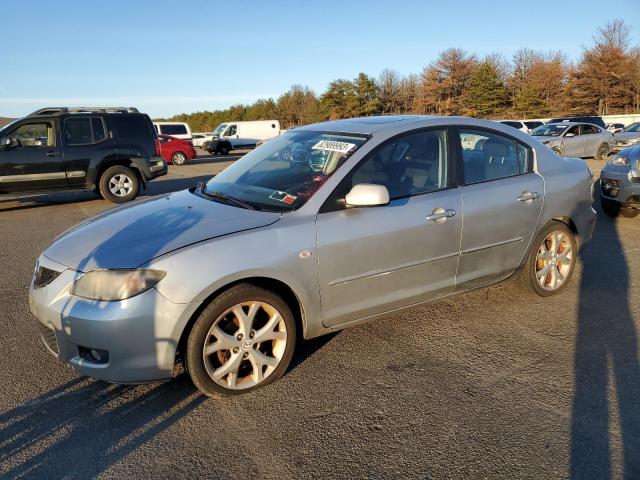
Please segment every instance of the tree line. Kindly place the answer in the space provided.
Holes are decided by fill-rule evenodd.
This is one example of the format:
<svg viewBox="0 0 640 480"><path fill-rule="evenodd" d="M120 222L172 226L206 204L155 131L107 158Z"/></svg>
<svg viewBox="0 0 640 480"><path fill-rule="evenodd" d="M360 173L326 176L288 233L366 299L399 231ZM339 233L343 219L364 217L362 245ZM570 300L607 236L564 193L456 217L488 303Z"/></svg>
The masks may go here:
<svg viewBox="0 0 640 480"><path fill-rule="evenodd" d="M570 62L562 52L543 52L525 48L518 50L510 60L496 53L482 58L458 48L451 48L444 51L419 74L402 75L387 68L376 78L361 72L354 80L338 79L330 83L320 96L303 85L294 85L277 99L261 99L250 105L234 105L227 109L176 115L164 120L188 122L194 131L212 131L218 124L228 121L278 119L283 129L319 121L370 115L410 113L444 115L461 115L486 118L541 118L565 115L601 115L640 112L640 46L631 44L631 28L621 20L614 20L599 28L590 47L585 48L578 62Z"/></svg>

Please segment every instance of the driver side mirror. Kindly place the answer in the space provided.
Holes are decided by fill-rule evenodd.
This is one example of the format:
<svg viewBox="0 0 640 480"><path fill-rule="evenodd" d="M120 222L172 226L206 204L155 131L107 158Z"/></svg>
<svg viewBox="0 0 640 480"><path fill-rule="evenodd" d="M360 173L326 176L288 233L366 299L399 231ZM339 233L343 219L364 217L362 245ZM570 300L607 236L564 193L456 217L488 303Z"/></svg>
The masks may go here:
<svg viewBox="0 0 640 480"><path fill-rule="evenodd" d="M575 133L572 133L570 132L566 134L565 137L566 138L568 138L575 137Z"/></svg>
<svg viewBox="0 0 640 480"><path fill-rule="evenodd" d="M16 143L9 137L4 137L0 138L0 149L4 149L9 148L15 145Z"/></svg>
<svg viewBox="0 0 640 480"><path fill-rule="evenodd" d="M385 205L390 203L389 193L386 187L382 185L361 183L354 186L352 188L346 196L345 199L347 205L353 207L369 207Z"/></svg>

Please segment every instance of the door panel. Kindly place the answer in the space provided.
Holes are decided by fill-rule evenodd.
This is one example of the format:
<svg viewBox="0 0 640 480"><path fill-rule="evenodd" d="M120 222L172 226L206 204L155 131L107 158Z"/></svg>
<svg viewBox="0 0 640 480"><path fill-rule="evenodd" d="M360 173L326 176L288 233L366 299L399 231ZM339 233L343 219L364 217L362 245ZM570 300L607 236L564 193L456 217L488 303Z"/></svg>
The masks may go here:
<svg viewBox="0 0 640 480"><path fill-rule="evenodd" d="M564 134L563 141L563 147L562 152L564 156L582 156L584 152L584 138L581 134L579 126L576 126L571 128ZM576 135L572 137L567 137L566 133L573 133Z"/></svg>
<svg viewBox="0 0 640 480"><path fill-rule="evenodd" d="M459 187L464 208L460 261L457 276L457 289L465 289L486 284L505 278L519 266L530 242L539 218L544 192L544 180L536 173L527 174ZM530 200L523 200L527 192L538 196Z"/></svg>
<svg viewBox="0 0 640 480"><path fill-rule="evenodd" d="M452 189L395 200L386 206L370 208L354 208L319 214L317 221L317 244L319 263L319 275L324 326L333 326L440 296L453 291L458 258L461 224L459 191ZM427 220L427 216L438 208L454 210L457 214L441 223Z"/></svg>

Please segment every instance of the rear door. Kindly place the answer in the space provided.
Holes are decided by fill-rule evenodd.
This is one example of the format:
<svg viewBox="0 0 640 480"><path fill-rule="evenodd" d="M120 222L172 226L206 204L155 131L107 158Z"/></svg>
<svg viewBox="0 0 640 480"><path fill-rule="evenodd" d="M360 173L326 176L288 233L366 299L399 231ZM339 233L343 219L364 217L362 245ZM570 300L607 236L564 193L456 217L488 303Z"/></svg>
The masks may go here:
<svg viewBox="0 0 640 480"><path fill-rule="evenodd" d="M458 152L459 164L458 180L463 210L463 221L460 260L456 279L457 289L466 289L490 283L507 277L520 265L533 235L540 215L544 191L544 179L533 171L533 152L531 148L509 136L491 130L459 128L460 139Z"/></svg>
<svg viewBox="0 0 640 480"><path fill-rule="evenodd" d="M603 141L603 137L599 128L593 125L583 124L581 130L581 134L583 141L583 149L582 156L589 157L596 156L598 149L602 143L606 143Z"/></svg>
<svg viewBox="0 0 640 480"><path fill-rule="evenodd" d="M4 193L13 192L63 189L67 186L63 155L57 130L57 121L53 120L36 120L23 122L8 132L3 132L3 136L11 138L16 145L0 151L0 192Z"/></svg>
<svg viewBox="0 0 640 480"><path fill-rule="evenodd" d="M338 325L438 297L453 291L458 258L461 227L461 203L458 188L448 188L448 136L446 130L431 130L405 135L388 141L365 158L341 183L317 216L317 246L323 323L327 326ZM362 183L384 184L389 191L391 201L388 205L368 208L345 208L344 197L353 186Z"/></svg>
<svg viewBox="0 0 640 480"><path fill-rule="evenodd" d="M62 127L65 150L65 167L68 184L71 188L79 188L86 185L89 171L92 167L96 167L102 160L115 154L113 139L108 137L106 126L102 117L98 116L74 116L63 119Z"/></svg>

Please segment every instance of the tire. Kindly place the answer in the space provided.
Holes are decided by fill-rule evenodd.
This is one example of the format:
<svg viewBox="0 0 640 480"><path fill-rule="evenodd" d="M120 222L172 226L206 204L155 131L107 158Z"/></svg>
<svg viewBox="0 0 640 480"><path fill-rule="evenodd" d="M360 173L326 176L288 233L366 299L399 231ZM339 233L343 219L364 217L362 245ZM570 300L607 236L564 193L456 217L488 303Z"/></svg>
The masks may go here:
<svg viewBox="0 0 640 480"><path fill-rule="evenodd" d="M614 201L601 197L601 206L606 215L612 218L616 218L620 214L621 210L620 204Z"/></svg>
<svg viewBox="0 0 640 480"><path fill-rule="evenodd" d="M606 143L602 143L598 148L595 157L596 160L600 160L602 161L606 160L610 152L610 146Z"/></svg>
<svg viewBox="0 0 640 480"><path fill-rule="evenodd" d="M122 203L130 201L136 198L139 192L140 186L140 180L138 174L133 169L123 165L115 165L104 171L99 180L99 191L102 197L106 200L113 203Z"/></svg>
<svg viewBox="0 0 640 480"><path fill-rule="evenodd" d="M284 300L272 292L249 284L239 284L224 292L209 304L198 317L189 334L186 350L186 369L196 387L206 396L235 395L245 393L272 383L283 375L290 363L296 342L296 325L293 314ZM267 340L261 342L257 339L261 336ZM237 313L240 309L244 322Z"/></svg>
<svg viewBox="0 0 640 480"><path fill-rule="evenodd" d="M225 156L229 154L230 150L228 145L225 144L218 147L218 153Z"/></svg>
<svg viewBox="0 0 640 480"><path fill-rule="evenodd" d="M557 155L562 156L562 150L558 147L554 147L553 146L552 151L554 151Z"/></svg>
<svg viewBox="0 0 640 480"><path fill-rule="evenodd" d="M188 161L187 156L182 152L178 151L173 153L171 159L173 165L180 166L186 164Z"/></svg>
<svg viewBox="0 0 640 480"><path fill-rule="evenodd" d="M559 294L566 288L574 271L577 259L577 244L574 234L567 225L559 221L551 221L539 232L534 241L525 263L520 273L521 285L527 291L543 297Z"/></svg>

